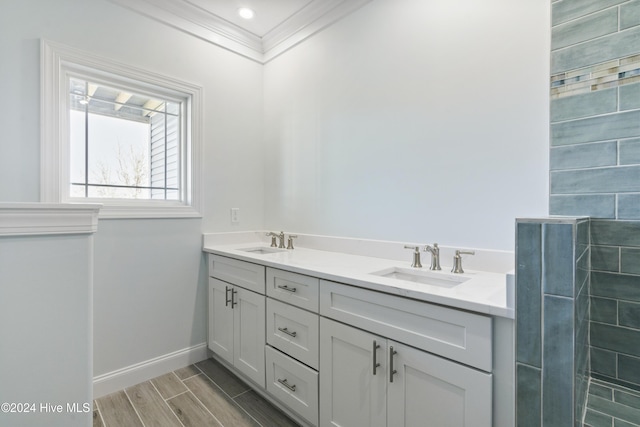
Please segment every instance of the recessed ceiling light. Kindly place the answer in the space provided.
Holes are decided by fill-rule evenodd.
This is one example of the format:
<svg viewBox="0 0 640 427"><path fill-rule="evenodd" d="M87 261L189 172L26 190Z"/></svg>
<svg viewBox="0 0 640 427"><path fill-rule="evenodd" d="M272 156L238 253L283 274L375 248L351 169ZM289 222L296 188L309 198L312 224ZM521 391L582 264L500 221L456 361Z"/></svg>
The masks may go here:
<svg viewBox="0 0 640 427"><path fill-rule="evenodd" d="M238 9L238 12L239 16L245 19L249 20L254 18L255 14L254 10L253 10L249 8L243 7Z"/></svg>

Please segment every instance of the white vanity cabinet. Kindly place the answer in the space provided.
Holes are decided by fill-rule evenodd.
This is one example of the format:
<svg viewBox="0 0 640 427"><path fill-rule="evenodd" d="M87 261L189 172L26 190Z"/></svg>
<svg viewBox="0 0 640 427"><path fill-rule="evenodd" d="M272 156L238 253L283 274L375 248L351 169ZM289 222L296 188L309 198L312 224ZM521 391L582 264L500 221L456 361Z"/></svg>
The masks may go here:
<svg viewBox="0 0 640 427"><path fill-rule="evenodd" d="M231 364L241 373L263 388L265 387L265 352L264 348L266 340L265 325L265 267L233 259L210 254L208 258L209 267L208 346L216 354Z"/></svg>
<svg viewBox="0 0 640 427"><path fill-rule="evenodd" d="M379 427L413 426L480 427L507 427L513 425L511 382L513 377L512 339L513 329L510 320L367 288L314 277L313 267L295 272L263 265L209 253L209 348L254 383L254 388L280 406L304 426Z"/></svg>
<svg viewBox="0 0 640 427"><path fill-rule="evenodd" d="M319 358L319 317L318 313L319 297L319 279L313 277L271 268L267 268L267 316L266 320L267 330L267 345L266 349L267 361L267 391L310 424L314 426L318 425L318 386L319 376L318 372Z"/></svg>
<svg viewBox="0 0 640 427"><path fill-rule="evenodd" d="M322 315L350 324L346 325L325 317L321 317L320 340L320 426L409 426L490 427L492 423L491 326L490 317L460 311L335 283L322 281L320 311ZM488 367L487 372L429 353L437 349L450 357L455 353L468 364Z"/></svg>

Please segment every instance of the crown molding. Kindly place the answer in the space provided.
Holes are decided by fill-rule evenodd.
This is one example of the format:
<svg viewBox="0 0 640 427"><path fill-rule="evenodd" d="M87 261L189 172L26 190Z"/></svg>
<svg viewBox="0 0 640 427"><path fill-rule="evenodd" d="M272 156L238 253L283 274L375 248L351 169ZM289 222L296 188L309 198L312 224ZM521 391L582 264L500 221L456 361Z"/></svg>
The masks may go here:
<svg viewBox="0 0 640 427"><path fill-rule="evenodd" d="M43 203L4 203L0 204L0 237L7 236L18 236L64 234L88 234L97 232L98 220L98 215L101 205L97 204L65 204Z"/></svg>
<svg viewBox="0 0 640 427"><path fill-rule="evenodd" d="M214 44L263 64L278 56L307 38L327 27L371 1L372 0L323 0L312 2L267 33L264 37L260 37L195 5L188 0L109 0L112 2Z"/></svg>

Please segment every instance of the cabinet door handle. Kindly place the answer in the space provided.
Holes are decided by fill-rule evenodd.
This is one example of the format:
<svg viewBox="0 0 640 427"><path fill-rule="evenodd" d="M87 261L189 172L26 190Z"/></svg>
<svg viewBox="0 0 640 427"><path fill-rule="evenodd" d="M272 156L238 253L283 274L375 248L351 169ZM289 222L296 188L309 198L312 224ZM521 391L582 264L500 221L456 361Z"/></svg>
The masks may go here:
<svg viewBox="0 0 640 427"><path fill-rule="evenodd" d="M389 357L389 361L390 383L393 383L393 377L397 372L398 371L394 369L393 359L394 361L394 355L398 352L394 350L393 346L390 346Z"/></svg>
<svg viewBox="0 0 640 427"><path fill-rule="evenodd" d="M377 362L377 349L381 347L377 343L375 339L373 342L373 352L372 350L373 356L373 375L376 375L377 366L378 368L380 365L381 364Z"/></svg>
<svg viewBox="0 0 640 427"><path fill-rule="evenodd" d="M287 381L287 379L278 379L277 381L287 388L293 392L297 391L296 390L296 385L290 385Z"/></svg>
<svg viewBox="0 0 640 427"><path fill-rule="evenodd" d="M278 327L278 329L279 331L284 333L290 336L295 338L297 336L297 332L294 331L292 332L289 331L287 327L283 328Z"/></svg>
<svg viewBox="0 0 640 427"><path fill-rule="evenodd" d="M231 302L231 304L232 310L237 304L235 297L237 295L238 291L236 289L232 289Z"/></svg>
<svg viewBox="0 0 640 427"><path fill-rule="evenodd" d="M288 286L284 285L277 285L278 288L288 292L295 293L297 290L297 288L289 288Z"/></svg>
<svg viewBox="0 0 640 427"><path fill-rule="evenodd" d="M230 287L226 286L225 287L225 306L228 306L231 301L232 303L232 299L229 298L229 292L231 289Z"/></svg>

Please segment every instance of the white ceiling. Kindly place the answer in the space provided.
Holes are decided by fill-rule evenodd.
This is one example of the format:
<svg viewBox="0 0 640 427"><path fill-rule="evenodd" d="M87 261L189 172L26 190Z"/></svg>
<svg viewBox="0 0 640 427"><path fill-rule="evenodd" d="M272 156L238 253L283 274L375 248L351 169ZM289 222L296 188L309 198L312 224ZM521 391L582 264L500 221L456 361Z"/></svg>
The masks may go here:
<svg viewBox="0 0 640 427"><path fill-rule="evenodd" d="M191 34L197 37L235 52L262 63L267 62L280 54L372 0L110 0L116 3ZM246 20L238 16L237 11L241 7L249 7L255 11L254 20Z"/></svg>

